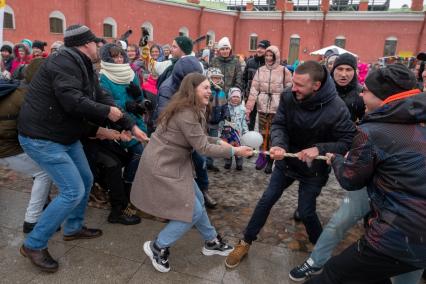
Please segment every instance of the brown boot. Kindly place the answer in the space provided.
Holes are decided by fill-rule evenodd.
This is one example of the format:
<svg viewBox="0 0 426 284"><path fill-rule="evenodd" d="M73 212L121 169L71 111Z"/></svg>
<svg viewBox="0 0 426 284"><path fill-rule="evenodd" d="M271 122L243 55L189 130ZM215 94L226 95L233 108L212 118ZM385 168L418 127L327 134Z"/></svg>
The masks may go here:
<svg viewBox="0 0 426 284"><path fill-rule="evenodd" d="M81 230L78 232L72 235L64 235L63 238L64 241L70 241L80 239L91 239L96 238L102 236L102 230L98 229L93 229L83 226Z"/></svg>
<svg viewBox="0 0 426 284"><path fill-rule="evenodd" d="M41 270L43 271L52 273L57 271L59 266L57 261L54 260L49 253L47 249L38 250L34 250L27 248L23 245L22 245L20 249L20 253L25 257L29 258L31 262Z"/></svg>
<svg viewBox="0 0 426 284"><path fill-rule="evenodd" d="M244 241L245 240L240 240L238 244L235 247L233 251L229 254L225 260L225 266L229 268L234 268L238 266L243 258L247 255L250 247L250 244Z"/></svg>

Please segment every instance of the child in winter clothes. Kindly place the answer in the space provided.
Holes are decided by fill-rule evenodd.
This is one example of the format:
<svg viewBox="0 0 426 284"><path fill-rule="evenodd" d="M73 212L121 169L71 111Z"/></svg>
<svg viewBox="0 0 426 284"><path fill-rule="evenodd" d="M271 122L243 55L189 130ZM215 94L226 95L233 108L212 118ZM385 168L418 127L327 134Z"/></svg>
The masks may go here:
<svg viewBox="0 0 426 284"><path fill-rule="evenodd" d="M212 137L219 137L219 131L220 125L225 119L225 117L229 116L227 104L227 97L222 89L223 83L223 75L219 68L209 68L206 73L211 85L211 90L212 94L210 97L210 112L208 124L208 135ZM207 156L207 169L215 171L219 171L219 169L213 165L213 159Z"/></svg>
<svg viewBox="0 0 426 284"><path fill-rule="evenodd" d="M230 126L234 129L239 137L238 138L245 134L248 130L247 121L246 123L245 114L246 110L242 103L242 96L240 88L231 88L229 91L229 101L227 105L229 113ZM243 162L243 157L235 157L236 163L236 170L242 170ZM225 159L225 169L230 169L232 162L232 158L228 159ZM233 144L237 141L226 141L231 144ZM225 125L224 128L226 128L228 121L225 121ZM225 136L223 132L222 137ZM240 145L234 145L237 146L242 146Z"/></svg>

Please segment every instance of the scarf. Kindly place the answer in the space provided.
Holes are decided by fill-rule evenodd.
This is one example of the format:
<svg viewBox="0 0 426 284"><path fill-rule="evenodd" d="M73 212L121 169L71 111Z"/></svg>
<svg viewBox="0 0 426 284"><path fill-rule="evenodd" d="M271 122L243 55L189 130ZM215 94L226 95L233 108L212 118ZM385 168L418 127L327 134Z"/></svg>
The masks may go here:
<svg viewBox="0 0 426 284"><path fill-rule="evenodd" d="M135 74L128 63L126 64L118 64L101 61L101 69L99 73L105 75L108 79L117 84L128 84L134 80Z"/></svg>

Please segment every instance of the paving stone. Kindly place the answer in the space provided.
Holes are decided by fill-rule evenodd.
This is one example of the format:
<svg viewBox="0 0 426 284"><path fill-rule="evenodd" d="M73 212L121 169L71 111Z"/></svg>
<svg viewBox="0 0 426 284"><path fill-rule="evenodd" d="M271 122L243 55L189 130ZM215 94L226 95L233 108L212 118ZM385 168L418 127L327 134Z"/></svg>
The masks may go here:
<svg viewBox="0 0 426 284"><path fill-rule="evenodd" d="M117 283L127 283L133 276L142 264L138 262L131 261L123 258L105 254L95 250L86 249L78 247L74 247L63 257L59 260L60 266L59 271L53 274L40 274L30 282L33 283Z"/></svg>

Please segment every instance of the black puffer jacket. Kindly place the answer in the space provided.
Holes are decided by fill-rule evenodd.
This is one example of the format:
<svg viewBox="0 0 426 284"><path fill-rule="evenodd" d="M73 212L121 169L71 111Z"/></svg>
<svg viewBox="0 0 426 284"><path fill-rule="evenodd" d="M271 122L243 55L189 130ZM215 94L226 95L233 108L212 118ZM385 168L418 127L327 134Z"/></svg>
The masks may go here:
<svg viewBox="0 0 426 284"><path fill-rule="evenodd" d="M258 57L259 56L255 56L252 58L248 59L245 69L244 69L242 81L243 87L242 91L243 91L245 96L248 97L250 93L251 83L257 70L261 67L265 65L265 58L264 56Z"/></svg>
<svg viewBox="0 0 426 284"><path fill-rule="evenodd" d="M48 57L32 80L20 112L18 123L18 129L20 134L28 137L49 140L63 144L71 144L80 139L82 135L86 132L89 121L99 125L106 123L110 108L114 103L113 98L101 91L92 63L88 57L74 48L63 48L59 52ZM119 121L124 129L130 129L135 123L126 117Z"/></svg>
<svg viewBox="0 0 426 284"><path fill-rule="evenodd" d="M426 268L426 126L426 93L418 93L406 98L388 103L365 116L354 139L351 149L346 160L342 155L337 155L332 164L336 177L343 188L350 190L357 190L367 186L373 212L366 235L366 239L371 246L386 255L420 268Z"/></svg>
<svg viewBox="0 0 426 284"><path fill-rule="evenodd" d="M344 102L338 97L333 80L328 74L319 90L313 97L301 102L296 100L290 88L286 89L281 96L279 107L272 123L271 134L272 146L278 146L284 149L288 152L295 153L311 147L318 147L321 156L328 152L345 154L349 149L356 131L354 123L350 119L349 111ZM296 158L285 158L284 160L276 162L277 167L281 168L286 175L301 180L305 182L322 186L326 183L330 169L324 161L314 160L311 167Z"/></svg>

